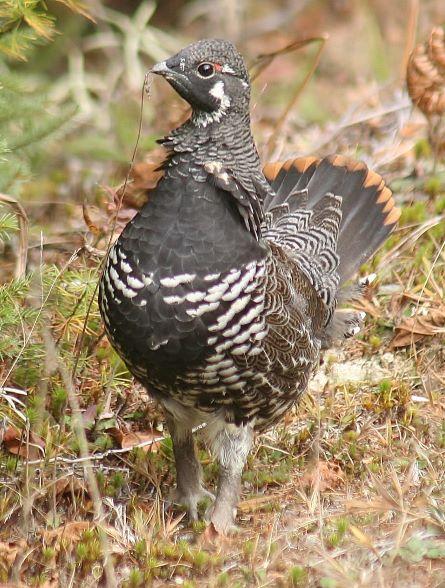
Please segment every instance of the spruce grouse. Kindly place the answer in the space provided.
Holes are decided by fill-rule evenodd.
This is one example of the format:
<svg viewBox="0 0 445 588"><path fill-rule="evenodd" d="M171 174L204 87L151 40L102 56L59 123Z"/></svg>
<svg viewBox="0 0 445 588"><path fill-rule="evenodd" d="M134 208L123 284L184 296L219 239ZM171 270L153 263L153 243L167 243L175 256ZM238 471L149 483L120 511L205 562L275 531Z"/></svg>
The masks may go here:
<svg viewBox="0 0 445 588"><path fill-rule="evenodd" d="M234 524L242 471L256 430L263 430L279 420L300 398L323 350L335 339L356 334L362 319L361 313L338 308L339 304L359 295L363 284L345 285L391 233L400 215L382 178L362 164L340 156L300 158L262 166L252 137L249 117L250 81L243 59L231 42L223 40L200 40L153 68L192 106L191 118L161 141L168 153L162 178L149 196L149 201L129 223L110 250L100 283L99 302L109 339L135 377L163 407L173 442L177 479L174 501L185 506L191 519L198 517L198 502L211 495L204 487L191 429L204 423L203 432L220 466L217 494L208 516L217 531L225 534Z"/></svg>

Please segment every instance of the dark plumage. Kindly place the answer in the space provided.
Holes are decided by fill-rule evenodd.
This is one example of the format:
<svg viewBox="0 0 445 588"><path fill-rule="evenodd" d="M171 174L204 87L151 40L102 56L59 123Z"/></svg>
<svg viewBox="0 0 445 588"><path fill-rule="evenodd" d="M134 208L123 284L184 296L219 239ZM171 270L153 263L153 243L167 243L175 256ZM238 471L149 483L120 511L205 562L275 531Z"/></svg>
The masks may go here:
<svg viewBox="0 0 445 588"><path fill-rule="evenodd" d="M322 348L329 346L334 338L355 335L363 317L354 311L337 311L338 302L359 295L361 286L343 288L364 261L374 253L394 227L399 215L389 191L381 178L363 165L338 156L323 159L305 158L261 166L250 129L249 108L250 84L243 60L232 44L221 40L204 40L189 46L170 59L153 67L153 71L165 77L193 109L192 118L161 141L169 153L164 165L164 175L142 209L127 226L110 251L100 284L99 302L109 338L134 375L163 406L173 440L177 471L177 487L174 500L186 505L192 519L197 517L197 504L205 495L191 429L205 422L204 432L221 466L216 502L209 513L216 530L226 532L233 524L243 468L255 429L262 430L278 420L305 390Z"/></svg>

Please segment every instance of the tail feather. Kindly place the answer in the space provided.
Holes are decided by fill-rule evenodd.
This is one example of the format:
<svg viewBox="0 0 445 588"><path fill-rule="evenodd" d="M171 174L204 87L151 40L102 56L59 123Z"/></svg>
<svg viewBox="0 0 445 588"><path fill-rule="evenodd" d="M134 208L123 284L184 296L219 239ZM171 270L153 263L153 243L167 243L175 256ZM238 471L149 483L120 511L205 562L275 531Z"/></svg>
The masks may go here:
<svg viewBox="0 0 445 588"><path fill-rule="evenodd" d="M270 184L272 185L275 195L268 198L264 203L265 211L269 210L277 205L287 201L291 193L296 193L306 188L319 163L318 159L310 157L305 158L300 158L283 162L270 163L265 166L263 171ZM296 203L300 201L297 198Z"/></svg>
<svg viewBox="0 0 445 588"><path fill-rule="evenodd" d="M395 227L401 212L396 208L391 192L380 175L368 169L365 164L337 155L318 160L314 158L299 158L281 163L267 164L263 170L275 193L264 204L267 212L280 207L283 216L303 208L317 210L317 215L323 198L330 193L342 198L341 209L342 217L337 242L337 252L339 259L338 273L342 284L352 278L362 264L369 259L386 239Z"/></svg>

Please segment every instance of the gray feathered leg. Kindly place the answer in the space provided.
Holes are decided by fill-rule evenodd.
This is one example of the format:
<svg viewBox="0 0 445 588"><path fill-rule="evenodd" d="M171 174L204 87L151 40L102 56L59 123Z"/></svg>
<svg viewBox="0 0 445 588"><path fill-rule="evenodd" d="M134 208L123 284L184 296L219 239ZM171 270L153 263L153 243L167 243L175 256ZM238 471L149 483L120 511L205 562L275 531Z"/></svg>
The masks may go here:
<svg viewBox="0 0 445 588"><path fill-rule="evenodd" d="M210 512L210 520L217 532L223 534L230 532L235 526L235 517L241 489L241 478L243 470L253 439L253 429L249 426L238 426L224 423L217 431L210 431L212 449L219 463L219 474L217 494L214 505Z"/></svg>
<svg viewBox="0 0 445 588"><path fill-rule="evenodd" d="M198 519L198 505L201 501L208 500L214 501L215 497L203 487L202 480L202 468L198 458L192 431L191 429L184 426L170 415L166 413L167 424L172 438L175 461L177 481L177 486L172 492L169 498L171 502L184 506L186 509L190 520L194 521Z"/></svg>

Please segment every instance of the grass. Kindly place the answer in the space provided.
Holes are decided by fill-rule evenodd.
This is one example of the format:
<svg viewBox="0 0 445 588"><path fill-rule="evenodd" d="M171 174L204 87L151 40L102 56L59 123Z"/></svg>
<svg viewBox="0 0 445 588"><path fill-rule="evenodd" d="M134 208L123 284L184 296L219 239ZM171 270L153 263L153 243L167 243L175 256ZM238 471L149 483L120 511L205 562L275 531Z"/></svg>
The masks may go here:
<svg viewBox="0 0 445 588"><path fill-rule="evenodd" d="M0 288L0 583L35 586L181 586L375 587L440 587L445 576L445 351L445 250L445 181L443 165L434 167L424 121L415 112L407 120L405 103L398 93L388 104L379 92L365 102L359 89L353 117L320 127L288 119L284 135L291 138L274 150L288 152L317 147L320 154L336 149L351 155L360 144L360 157L375 163L389 181L403 210L400 226L376 257L363 268L363 274L377 270L378 280L358 306L367 312L366 326L358 338L328 352L304 399L279 425L257 438L244 473L237 534L221 541L209 541L202 523L188 525L181 510L165 509L164 500L174 482L172 446L160 412L142 388L137 385L105 339L94 294L109 228L108 211L97 189L97 233L88 235L88 247L77 234L86 231L72 193L55 211L46 209L39 218L40 193L77 190L67 182L68 171L61 170L56 178L37 179L25 190L30 212L29 275L13 280L19 231L6 210L0 210L0 223L8 277ZM263 150L274 126L258 106L255 116ZM199 446L207 485L214 487L217 470L204 445ZM305 89L305 101L319 84L326 84L322 76ZM42 246L39 233L42 228L46 237ZM127 133L119 145L129 143Z"/></svg>

